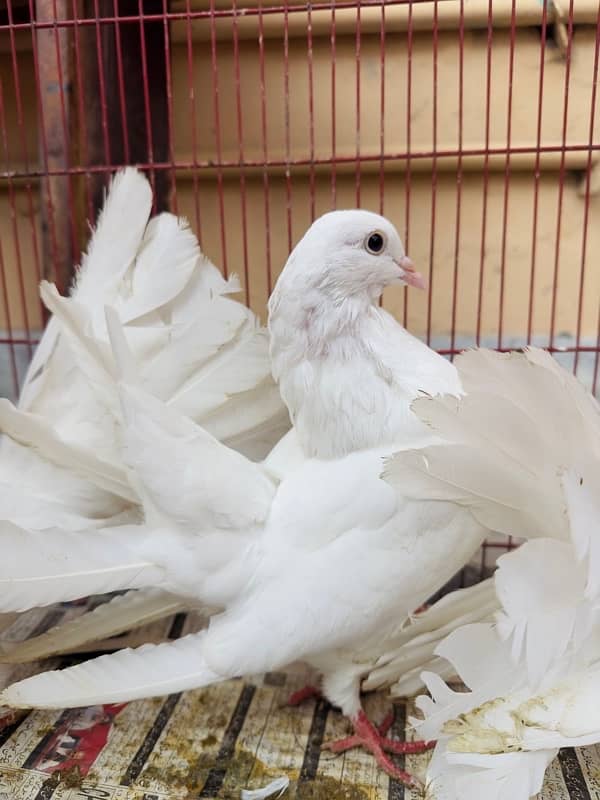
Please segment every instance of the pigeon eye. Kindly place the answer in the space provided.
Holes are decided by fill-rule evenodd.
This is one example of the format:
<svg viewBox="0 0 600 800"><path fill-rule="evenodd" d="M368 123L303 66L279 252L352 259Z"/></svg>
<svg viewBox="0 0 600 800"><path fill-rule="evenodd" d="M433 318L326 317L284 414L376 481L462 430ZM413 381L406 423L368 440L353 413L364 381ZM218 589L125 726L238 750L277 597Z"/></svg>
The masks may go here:
<svg viewBox="0 0 600 800"><path fill-rule="evenodd" d="M384 234L378 231L369 234L365 241L365 247L368 252L375 255L379 255L384 250L386 243L386 239Z"/></svg>

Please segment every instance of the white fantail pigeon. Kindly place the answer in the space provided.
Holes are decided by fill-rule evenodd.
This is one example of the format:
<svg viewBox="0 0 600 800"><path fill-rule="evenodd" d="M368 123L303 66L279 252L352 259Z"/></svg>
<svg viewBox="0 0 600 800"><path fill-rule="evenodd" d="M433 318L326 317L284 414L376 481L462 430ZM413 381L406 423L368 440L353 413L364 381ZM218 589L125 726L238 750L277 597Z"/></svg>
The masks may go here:
<svg viewBox="0 0 600 800"><path fill-rule="evenodd" d="M303 454L255 464L216 439L182 410L147 391L135 370L115 311L107 315L113 349L119 363L124 459L131 485L144 502L145 523L89 532L53 532L62 558L50 560L50 540L34 533L20 537L21 548L13 563L0 570L0 611L79 596L83 592L157 586L187 601L223 609L212 617L208 629L172 643L116 653L60 672L46 673L8 687L1 700L12 705L72 706L150 696L204 685L238 675L276 669L301 658L322 672L324 694L353 720L355 735L337 745L337 750L365 744L389 773L412 784L414 780L395 766L384 751L406 748L381 736L364 715L359 698L360 682L404 620L457 570L478 547L485 530L468 512L448 503L407 502L403 492L380 480L383 460L410 441L412 447L437 441L410 411L410 402L420 391L461 393L454 367L410 336L376 304L386 284L419 281L391 224L377 215L355 211L330 213L315 223L291 255L271 302L271 353ZM86 351L94 370L104 356Z"/></svg>

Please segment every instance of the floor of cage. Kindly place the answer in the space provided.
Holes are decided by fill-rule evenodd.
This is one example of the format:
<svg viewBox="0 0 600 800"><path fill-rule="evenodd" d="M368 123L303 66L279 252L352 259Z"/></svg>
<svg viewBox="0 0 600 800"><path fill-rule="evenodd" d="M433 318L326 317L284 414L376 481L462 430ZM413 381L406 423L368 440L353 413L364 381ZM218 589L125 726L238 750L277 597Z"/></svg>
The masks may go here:
<svg viewBox="0 0 600 800"><path fill-rule="evenodd" d="M193 798L239 799L242 790L263 787L274 779L286 776L291 780L285 797L301 800L423 800L419 793L391 779L379 769L370 755L358 749L335 755L321 749L322 743L345 736L349 731L347 719L323 700L312 700L293 708L287 705L289 695L312 678L300 664L283 673L271 673L246 681L236 680L198 690L142 701L62 711L35 710L23 715L0 708L0 800L185 800ZM589 800L600 797L600 745L579 749L564 749L549 768L539 800ZM46 661L43 668L68 665L107 650L184 635L203 623L197 614L178 615L94 645L95 651ZM97 598L78 605L66 604L49 610L39 609L22 616L5 635L13 639L40 632L61 619L72 618L95 604ZM392 736L400 740L413 737L408 721L415 711L412 699L395 702ZM391 710L387 694L374 693L364 697L365 710L376 723ZM431 753L395 757L399 766L423 780ZM40 669L40 665L17 667L10 677L15 680Z"/></svg>

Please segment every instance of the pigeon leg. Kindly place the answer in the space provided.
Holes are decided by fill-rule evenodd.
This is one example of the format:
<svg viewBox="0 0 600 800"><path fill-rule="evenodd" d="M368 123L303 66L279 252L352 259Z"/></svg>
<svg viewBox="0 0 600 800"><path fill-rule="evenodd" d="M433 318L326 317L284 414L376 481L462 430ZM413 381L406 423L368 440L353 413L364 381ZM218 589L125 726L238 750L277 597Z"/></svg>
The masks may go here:
<svg viewBox="0 0 600 800"><path fill-rule="evenodd" d="M293 707L298 706L310 699L319 698L323 695L317 687L310 685L308 685L290 695L287 701L287 705Z"/></svg>
<svg viewBox="0 0 600 800"><path fill-rule="evenodd" d="M378 727L379 734L383 737L387 737L387 735L393 723L394 719L394 711L390 710L386 715L384 719Z"/></svg>
<svg viewBox="0 0 600 800"><path fill-rule="evenodd" d="M433 747L435 743L422 741L410 742L400 742L385 737L382 733L381 729L377 729L368 719L365 713L361 710L353 722L354 728L354 734L343 739L324 744L323 748L335 753L340 753L356 747L362 747L369 751L375 758L379 766L391 777L400 781L410 788L422 788L420 781L395 765L386 752L398 754L409 754L420 753ZM390 723L387 717L382 726L385 733L389 729Z"/></svg>

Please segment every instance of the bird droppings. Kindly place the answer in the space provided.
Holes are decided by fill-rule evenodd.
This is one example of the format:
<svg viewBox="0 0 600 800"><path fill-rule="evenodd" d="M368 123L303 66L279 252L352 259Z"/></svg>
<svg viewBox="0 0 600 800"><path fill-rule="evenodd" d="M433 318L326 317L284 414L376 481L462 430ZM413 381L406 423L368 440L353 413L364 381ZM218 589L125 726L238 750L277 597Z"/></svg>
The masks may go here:
<svg viewBox="0 0 600 800"><path fill-rule="evenodd" d="M313 780L296 784L290 792L290 798L293 800L369 800L369 795L364 791L358 787L352 784L342 784L337 780L329 776L317 777Z"/></svg>
<svg viewBox="0 0 600 800"><path fill-rule="evenodd" d="M242 789L254 789L277 777L281 777L281 770L272 770L251 752L238 746L232 759L219 759L217 753L204 753L194 758L194 763L190 763L188 768L165 769L151 766L146 767L135 786L141 788L161 787L170 792L174 798L189 798L197 796L201 792L212 768L225 771L223 785L215 795L220 800L239 800ZM313 780L299 782L297 770L289 774L292 780L285 796L291 800L369 800L369 794L357 786L347 783L343 784L329 776L318 776ZM211 746L217 742L216 737L208 735L202 742L203 746L207 739Z"/></svg>
<svg viewBox="0 0 600 800"><path fill-rule="evenodd" d="M241 789L247 787L251 775L251 782L264 782L265 778L277 777L253 753L238 747L232 759L219 759L217 752L184 755L186 747L183 743L177 755L186 762L188 766L166 769L150 765L146 767L135 785L142 788L154 788L161 787L165 791L172 792L174 797L186 798L198 795L203 788L211 770L216 769L224 771L225 775L222 788L216 796L225 800L239 800ZM216 736L210 735L200 742L205 746L211 746L218 742Z"/></svg>
<svg viewBox="0 0 600 800"><path fill-rule="evenodd" d="M81 788L83 779L79 765L76 764L63 771L57 773L59 777L59 783L63 784L67 788Z"/></svg>

